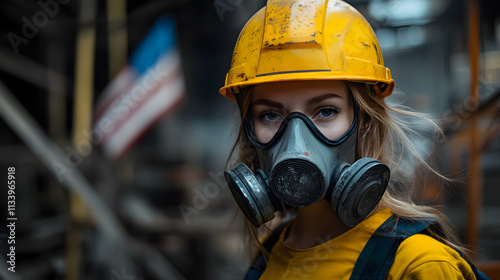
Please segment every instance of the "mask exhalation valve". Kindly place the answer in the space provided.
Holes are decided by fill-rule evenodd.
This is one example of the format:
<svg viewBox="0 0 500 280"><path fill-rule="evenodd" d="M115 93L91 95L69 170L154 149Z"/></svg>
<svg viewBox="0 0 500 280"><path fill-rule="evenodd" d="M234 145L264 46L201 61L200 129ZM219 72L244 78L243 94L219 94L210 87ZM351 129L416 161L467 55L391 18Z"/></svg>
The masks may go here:
<svg viewBox="0 0 500 280"><path fill-rule="evenodd" d="M294 207L298 207L309 206L322 199L326 192L326 191L323 175L315 165L308 161L294 158L285 160L277 164L273 169L271 175L270 187L276 196L287 205Z"/></svg>

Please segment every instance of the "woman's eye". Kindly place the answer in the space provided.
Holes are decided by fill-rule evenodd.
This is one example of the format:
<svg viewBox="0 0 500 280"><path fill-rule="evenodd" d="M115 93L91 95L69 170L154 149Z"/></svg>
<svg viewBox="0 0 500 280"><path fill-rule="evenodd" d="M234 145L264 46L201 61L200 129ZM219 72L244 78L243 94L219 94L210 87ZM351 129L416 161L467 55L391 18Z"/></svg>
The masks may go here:
<svg viewBox="0 0 500 280"><path fill-rule="evenodd" d="M338 110L331 108L323 108L325 109L321 109L318 114L319 117L324 117L326 118L331 117L336 113L338 113Z"/></svg>
<svg viewBox="0 0 500 280"><path fill-rule="evenodd" d="M274 113L265 113L260 115L260 118L265 121L274 121L278 119L279 119L279 118L278 114Z"/></svg>

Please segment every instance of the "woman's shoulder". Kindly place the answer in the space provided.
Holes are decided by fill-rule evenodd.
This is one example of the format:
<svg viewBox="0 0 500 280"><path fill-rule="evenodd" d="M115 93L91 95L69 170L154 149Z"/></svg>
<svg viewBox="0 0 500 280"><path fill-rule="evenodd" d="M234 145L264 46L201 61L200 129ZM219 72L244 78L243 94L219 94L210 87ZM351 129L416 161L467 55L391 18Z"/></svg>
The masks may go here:
<svg viewBox="0 0 500 280"><path fill-rule="evenodd" d="M402 241L396 253L395 259L388 273L388 279L475 279L472 269L466 260L462 258L458 252L447 245L425 234L416 234Z"/></svg>

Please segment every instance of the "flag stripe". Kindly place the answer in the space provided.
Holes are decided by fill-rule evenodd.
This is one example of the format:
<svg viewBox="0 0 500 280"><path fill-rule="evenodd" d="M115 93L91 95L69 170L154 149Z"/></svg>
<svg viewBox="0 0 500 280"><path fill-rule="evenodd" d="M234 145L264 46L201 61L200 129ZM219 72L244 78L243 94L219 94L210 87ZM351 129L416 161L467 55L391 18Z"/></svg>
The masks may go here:
<svg viewBox="0 0 500 280"><path fill-rule="evenodd" d="M171 82L172 78L183 80L180 76L180 61L178 55L174 52L164 56L158 63L158 65L151 67L154 69L147 72L134 87L120 98L112 102L109 109L106 112L96 123L96 127L109 127L104 133L104 142L120 127L125 123L128 117L134 112L163 86ZM158 73L153 73L154 71L159 72L163 72L162 77L156 77L156 83L151 87L147 84L148 80L154 80ZM139 91L143 91L144 96L138 96L136 95ZM111 127L105 125L107 123L113 123Z"/></svg>
<svg viewBox="0 0 500 280"><path fill-rule="evenodd" d="M141 131L153 124L158 115L163 115L164 111L169 110L183 94L184 90L184 82L180 79L175 79L172 83L162 88L153 96L147 100L143 106L128 118L126 125L121 126L118 130L113 133L109 139L105 140L103 148L104 148L106 154L114 158L120 155L121 152L131 143L134 138L134 135L139 135Z"/></svg>
<svg viewBox="0 0 500 280"><path fill-rule="evenodd" d="M130 125L130 120L135 115L141 112L143 106L149 102L149 99L154 98L155 95L160 94L170 94L175 95L175 92L170 93L164 90L165 87L169 88L170 84L179 82L183 82L181 78L179 71L172 75L167 79L162 82L161 87L159 87L154 91L149 91L147 97L142 99L138 104L128 110L127 113L122 114L122 117L118 119L115 119L113 127L106 132L103 139L105 143L111 137L120 129L126 125Z"/></svg>
<svg viewBox="0 0 500 280"><path fill-rule="evenodd" d="M133 72L136 72L133 67L128 66L120 71L116 77L111 84L106 87L103 92L98 99L96 107L94 111L94 123L101 118L104 113L109 110L111 106L114 101L123 97L134 86L137 75Z"/></svg>
<svg viewBox="0 0 500 280"><path fill-rule="evenodd" d="M164 112L159 115L147 126L142 127L138 133L132 137L128 143L119 153L111 154L110 152L106 152L108 157L112 158L115 160L121 159L148 131L153 126L167 115L174 110L181 104L185 97L185 91L182 91L178 99L167 108L165 108Z"/></svg>

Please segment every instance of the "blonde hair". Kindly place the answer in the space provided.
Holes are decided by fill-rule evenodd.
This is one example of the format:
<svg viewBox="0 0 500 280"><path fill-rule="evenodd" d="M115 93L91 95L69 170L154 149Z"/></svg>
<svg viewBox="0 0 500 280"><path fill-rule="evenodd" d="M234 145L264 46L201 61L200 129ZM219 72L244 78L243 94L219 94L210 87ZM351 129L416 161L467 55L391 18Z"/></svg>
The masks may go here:
<svg viewBox="0 0 500 280"><path fill-rule="evenodd" d="M443 139L443 133L439 126L426 114L416 112L401 104L380 98L369 84L362 83L346 82L348 88L359 108L359 119L357 149L357 158L370 157L376 159L388 166L391 171L391 178L387 189L378 206L378 210L387 208L400 217L415 219L436 219L442 227L439 229L429 229L429 234L436 239L461 252L467 260L471 259L467 250L461 245L445 215L435 207L415 204L414 199L417 179L413 170L412 166L420 165L426 171L436 175L444 181L448 181L448 179L427 163L425 154L417 148L412 140L422 136L420 131L415 129L415 125L425 123L426 129L432 133L433 140ZM255 150L251 146L243 128L243 120L251 104L251 88L243 93L244 99L241 106L241 124L239 130L238 137L229 158L238 147L239 155L236 162L244 162L254 171ZM252 256L258 251L263 252L266 258L269 252L265 251L261 244L262 235L268 233L273 226L267 226L256 229L245 219L249 249Z"/></svg>

